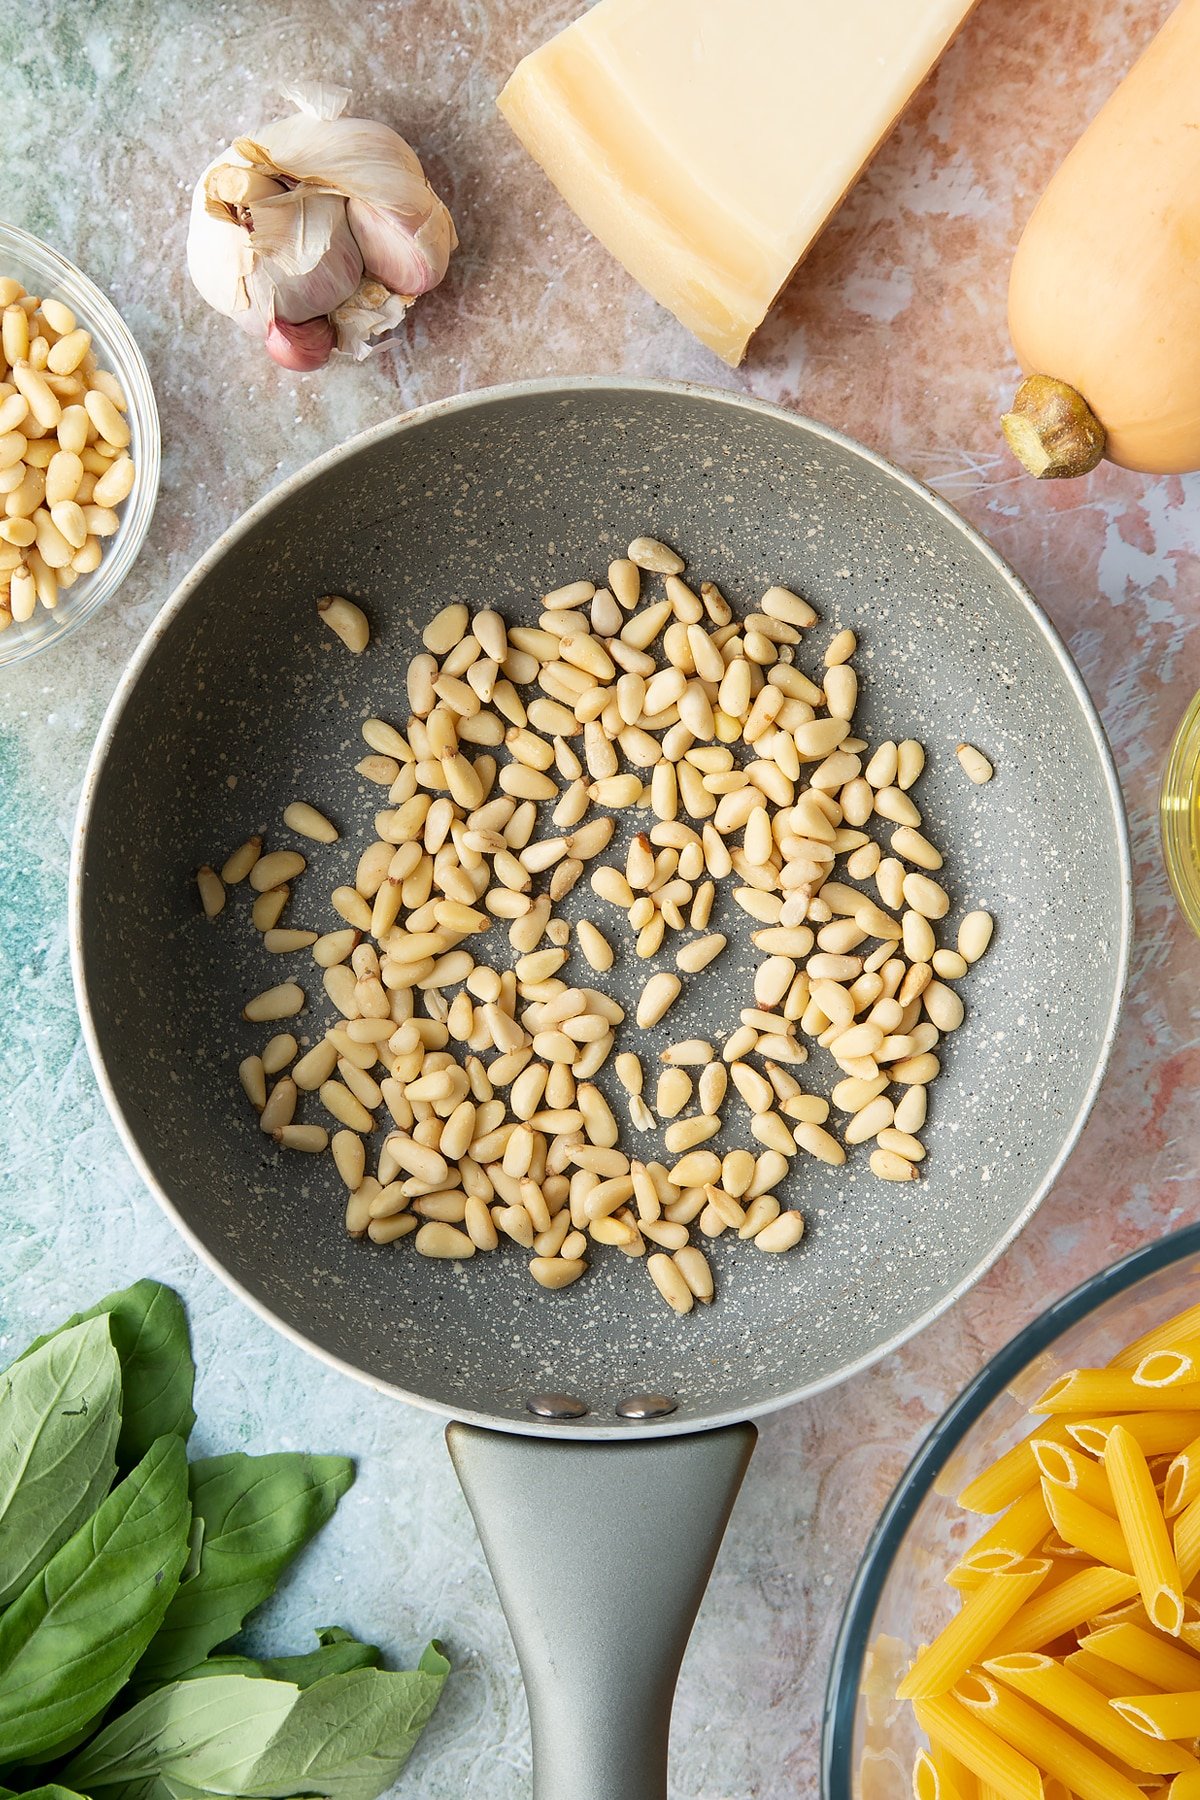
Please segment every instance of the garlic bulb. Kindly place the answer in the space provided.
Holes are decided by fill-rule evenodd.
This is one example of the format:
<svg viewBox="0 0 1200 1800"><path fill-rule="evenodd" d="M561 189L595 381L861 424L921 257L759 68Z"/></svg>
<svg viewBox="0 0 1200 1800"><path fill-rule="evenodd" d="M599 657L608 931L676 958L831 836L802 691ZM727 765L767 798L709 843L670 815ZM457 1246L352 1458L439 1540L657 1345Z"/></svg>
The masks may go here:
<svg viewBox="0 0 1200 1800"><path fill-rule="evenodd" d="M412 301L441 282L457 240L451 215L429 185L415 152L397 133L379 122L343 117L350 90L315 81L283 90L297 110L248 137L239 138L204 170L193 194L187 249L189 273L203 299L263 342L275 362L302 371L322 366L335 348L360 359L393 339Z"/></svg>

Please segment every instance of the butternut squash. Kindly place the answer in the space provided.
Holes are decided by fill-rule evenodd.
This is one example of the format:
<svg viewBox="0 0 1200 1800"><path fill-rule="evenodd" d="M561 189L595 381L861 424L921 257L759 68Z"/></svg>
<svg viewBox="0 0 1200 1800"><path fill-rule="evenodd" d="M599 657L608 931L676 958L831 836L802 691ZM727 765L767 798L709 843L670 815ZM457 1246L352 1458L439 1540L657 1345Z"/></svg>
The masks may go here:
<svg viewBox="0 0 1200 1800"><path fill-rule="evenodd" d="M1039 478L1083 475L1105 456L1122 467L1156 474L1200 469L1200 0L1183 0L1065 159L1028 222L1012 265L1008 318L1014 347L1027 376L1002 424L1006 439L1025 467Z"/></svg>

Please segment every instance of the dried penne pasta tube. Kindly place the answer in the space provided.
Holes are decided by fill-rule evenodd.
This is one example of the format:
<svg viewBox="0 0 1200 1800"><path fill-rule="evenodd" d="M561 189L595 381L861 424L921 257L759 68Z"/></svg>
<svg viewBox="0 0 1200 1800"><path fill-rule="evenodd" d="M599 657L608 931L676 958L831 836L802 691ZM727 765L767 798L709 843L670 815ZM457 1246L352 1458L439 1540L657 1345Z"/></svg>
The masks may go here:
<svg viewBox="0 0 1200 1800"><path fill-rule="evenodd" d="M1177 1636L1183 1622L1183 1590L1171 1538L1143 1451L1126 1428L1117 1425L1109 1435L1104 1461L1121 1527L1147 1612L1156 1628Z"/></svg>
<svg viewBox="0 0 1200 1800"><path fill-rule="evenodd" d="M1159 1745L1115 1713L1107 1698L1076 1673L1043 1654L1026 1653L984 1660L987 1673L1127 1765L1136 1770L1168 1775L1194 1767L1200 1769L1200 1763L1189 1751L1177 1745Z"/></svg>
<svg viewBox="0 0 1200 1800"><path fill-rule="evenodd" d="M1143 1386L1170 1386L1185 1381L1200 1379L1200 1342L1192 1339L1171 1347L1151 1351L1141 1359L1132 1372L1134 1381Z"/></svg>
<svg viewBox="0 0 1200 1800"><path fill-rule="evenodd" d="M1149 1685L1167 1690L1200 1689L1200 1657L1164 1640L1143 1627L1122 1623L1092 1631L1079 1638L1080 1647L1128 1671L1131 1676Z"/></svg>
<svg viewBox="0 0 1200 1800"><path fill-rule="evenodd" d="M988 1577L984 1584L969 1595L961 1610L919 1654L896 1690L899 1698L933 1697L948 1692L959 1678L988 1648L998 1632L1036 1591L1050 1570L1048 1559L1026 1560Z"/></svg>
<svg viewBox="0 0 1200 1800"><path fill-rule="evenodd" d="M1069 1372L1052 1383L1029 1409L1033 1413L1061 1414L1080 1413L1114 1413L1145 1410L1194 1410L1200 1407L1200 1381L1183 1382L1167 1388L1151 1388L1137 1385L1132 1372L1113 1369L1081 1369Z"/></svg>
<svg viewBox="0 0 1200 1800"><path fill-rule="evenodd" d="M1181 1583L1188 1590L1200 1573L1200 1496L1175 1517L1173 1525L1173 1539Z"/></svg>
<svg viewBox="0 0 1200 1800"><path fill-rule="evenodd" d="M913 1800L962 1800L960 1791L945 1780L928 1752L920 1749L914 1762L912 1785Z"/></svg>
<svg viewBox="0 0 1200 1800"><path fill-rule="evenodd" d="M1110 1366L1115 1369L1134 1369L1143 1358L1152 1352L1200 1337L1200 1303L1183 1311L1148 1331L1113 1357Z"/></svg>
<svg viewBox="0 0 1200 1800"><path fill-rule="evenodd" d="M1069 1437L1092 1456L1102 1456L1109 1432L1118 1424L1124 1425L1148 1456L1178 1452L1195 1437L1200 1435L1200 1412L1182 1411L1116 1415L1069 1421L1066 1426ZM1045 1435L1039 1429L1039 1438Z"/></svg>
<svg viewBox="0 0 1200 1800"><path fill-rule="evenodd" d="M1043 1482L1043 1491L1055 1528L1064 1540L1108 1567L1132 1574L1134 1565L1120 1525L1114 1517L1091 1505L1070 1489Z"/></svg>
<svg viewBox="0 0 1200 1800"><path fill-rule="evenodd" d="M1115 1516L1116 1509L1109 1481L1102 1465L1080 1451L1077 1446L1063 1446L1034 1436L1032 1443L1035 1457L1044 1480L1052 1486L1068 1489L1093 1506Z"/></svg>
<svg viewBox="0 0 1200 1800"><path fill-rule="evenodd" d="M1025 1700L983 1674L971 1674L958 1684L953 1696L1000 1737L1047 1774L1064 1782L1079 1800L1142 1800L1141 1790L1095 1750Z"/></svg>
<svg viewBox="0 0 1200 1800"><path fill-rule="evenodd" d="M1032 1489L1012 1504L995 1524L971 1548L946 1577L948 1584L960 1589L973 1589L981 1584L985 1576L1011 1566L1031 1553L1044 1538L1050 1526L1049 1515L1040 1486Z"/></svg>
<svg viewBox="0 0 1200 1800"><path fill-rule="evenodd" d="M1164 1511L1169 1518L1179 1514L1200 1496L1200 1435L1184 1446L1175 1456L1168 1470L1163 1489Z"/></svg>
<svg viewBox="0 0 1200 1800"><path fill-rule="evenodd" d="M1127 1623L1146 1629L1152 1629L1150 1620L1139 1592L1135 1597L1092 1616L1088 1621L1089 1630L1095 1631L1109 1625Z"/></svg>
<svg viewBox="0 0 1200 1800"><path fill-rule="evenodd" d="M1108 1607L1137 1594L1137 1582L1133 1575L1105 1567L1090 1566L1079 1570L1051 1590L1040 1592L1021 1609L997 1635L990 1654L997 1655L1036 1650L1083 1625Z"/></svg>
<svg viewBox="0 0 1200 1800"><path fill-rule="evenodd" d="M1003 1510L1039 1484L1040 1475L1029 1438L1025 1438L967 1484L958 1494L958 1504L966 1510L983 1513L995 1513ZM1054 1422L1038 1430L1039 1441L1070 1442L1068 1429L1065 1425Z"/></svg>
<svg viewBox="0 0 1200 1800"><path fill-rule="evenodd" d="M1200 1735L1200 1690L1141 1695L1115 1700L1111 1703L1114 1712L1157 1740L1193 1739Z"/></svg>
<svg viewBox="0 0 1200 1800"><path fill-rule="evenodd" d="M1138 1677L1114 1663L1110 1663L1088 1650L1073 1651L1063 1659L1063 1665L1084 1679L1094 1689L1109 1699L1128 1696L1136 1686L1141 1692L1146 1685L1144 1677Z"/></svg>
<svg viewBox="0 0 1200 1800"><path fill-rule="evenodd" d="M957 1795L960 1800L980 1800L983 1785L971 1769L944 1744L935 1742L931 1744L927 1759L933 1766L942 1800L949 1800L950 1796Z"/></svg>
<svg viewBox="0 0 1200 1800"><path fill-rule="evenodd" d="M1043 1778L1034 1763L1014 1749L951 1695L935 1699L920 1700L913 1704L917 1722L930 1738L934 1757L942 1746L964 1764L977 1778L1008 1800L1044 1800Z"/></svg>
<svg viewBox="0 0 1200 1800"><path fill-rule="evenodd" d="M1200 1772L1186 1771L1177 1776L1171 1785L1169 1792L1169 1800L1200 1800Z"/></svg>

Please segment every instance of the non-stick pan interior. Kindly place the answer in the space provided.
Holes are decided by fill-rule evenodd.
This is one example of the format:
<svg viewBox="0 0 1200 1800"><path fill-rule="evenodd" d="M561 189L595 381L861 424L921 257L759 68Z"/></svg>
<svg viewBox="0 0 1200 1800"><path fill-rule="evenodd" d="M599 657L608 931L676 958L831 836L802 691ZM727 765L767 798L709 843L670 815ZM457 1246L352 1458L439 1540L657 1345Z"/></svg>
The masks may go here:
<svg viewBox="0 0 1200 1800"><path fill-rule="evenodd" d="M677 1398L671 1428L690 1428L792 1398L879 1354L977 1276L1029 1214L1074 1135L1103 1063L1124 969L1127 871L1120 806L1102 738L1077 677L1014 579L947 509L862 451L818 427L735 398L653 386L582 384L474 397L393 424L288 485L208 557L161 619L102 738L76 881L82 995L119 1118L159 1193L218 1266L280 1323L370 1378L441 1407L536 1429L525 1400L548 1389L581 1396L591 1410L583 1431L618 1432L614 1403L644 1389ZM331 1013L309 955L267 956L250 924L244 885L213 923L199 914L192 875L259 829L273 848L297 845L279 819L289 800L310 799L341 825L338 844L312 847L284 922L332 930L329 890L350 879L382 793L354 774L364 717L405 718L404 673L429 614L456 597L533 623L541 592L583 574L601 582L608 560L642 531L665 537L744 610L777 581L808 595L823 616L798 660L815 668L834 627L852 624L860 637L861 718L873 739L919 737L930 754L917 794L930 835L944 850L954 913L985 906L998 920L993 948L962 985L969 1018L949 1044L932 1098L922 1179L900 1186L873 1177L863 1147L840 1169L797 1157L788 1196L809 1219L804 1245L782 1258L724 1238L711 1245L719 1298L679 1320L662 1304L640 1263L599 1248L587 1277L562 1293L538 1289L517 1246L458 1266L347 1238L343 1189L330 1160L274 1150L239 1092L236 1065L275 1029L240 1022L247 995L294 974L310 996L299 1030L317 1035ZM663 1045L687 1034L724 1039L747 1001L752 960L745 916L722 894L713 918L732 943L652 1034L623 1029L652 1072ZM645 976L622 920L581 884L564 910L595 917L621 949L606 985L628 1005ZM317 620L313 602L329 590L360 599L375 625L367 654L352 657ZM998 769L990 786L972 787L954 758L961 739L981 745ZM820 1049L801 1073L807 1088L828 1094L837 1070ZM500 926L484 942L509 957ZM567 972L593 980L578 954Z"/></svg>

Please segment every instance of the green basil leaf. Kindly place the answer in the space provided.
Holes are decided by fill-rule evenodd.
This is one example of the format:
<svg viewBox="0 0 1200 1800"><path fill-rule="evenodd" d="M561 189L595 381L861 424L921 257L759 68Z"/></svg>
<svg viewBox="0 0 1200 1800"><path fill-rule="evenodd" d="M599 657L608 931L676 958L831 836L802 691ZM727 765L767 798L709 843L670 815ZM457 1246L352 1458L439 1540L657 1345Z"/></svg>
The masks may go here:
<svg viewBox="0 0 1200 1800"><path fill-rule="evenodd" d="M187 1554L189 1517L186 1452L178 1436L160 1438L138 1465L61 1548L0 1619L0 1764L32 1757L62 1742L105 1710L159 1626L174 1593Z"/></svg>
<svg viewBox="0 0 1200 1800"><path fill-rule="evenodd" d="M65 1769L63 1777L85 1791L108 1790L137 1780L156 1777L178 1781L210 1793L239 1796L252 1791L245 1784L300 1697L294 1686L231 1675L204 1681L175 1683L153 1692L103 1729Z"/></svg>
<svg viewBox="0 0 1200 1800"><path fill-rule="evenodd" d="M264 1796L316 1793L337 1800L376 1800L396 1779L440 1697L446 1674L429 1669L402 1672L365 1669L326 1678L303 1691L243 1788L243 1793Z"/></svg>
<svg viewBox="0 0 1200 1800"><path fill-rule="evenodd" d="M96 1319L65 1332L0 1375L0 1607L6 1604L32 1580L73 1532L91 1515L116 1476L115 1448L120 1424L121 1371L106 1320Z"/></svg>
<svg viewBox="0 0 1200 1800"><path fill-rule="evenodd" d="M353 1482L353 1464L343 1457L282 1453L257 1457L236 1453L194 1461L190 1470L193 1513L204 1523L197 1572L179 1588L159 1632L135 1673L139 1686L168 1681L187 1672L238 1631L247 1615L272 1593L284 1568L331 1516L340 1497Z"/></svg>
<svg viewBox="0 0 1200 1800"><path fill-rule="evenodd" d="M52 1782L33 1789L24 1790L20 1800L83 1800L83 1798L70 1788Z"/></svg>
<svg viewBox="0 0 1200 1800"><path fill-rule="evenodd" d="M157 1438L174 1432L186 1440L196 1419L192 1404L194 1373L186 1315L181 1300L171 1288L146 1278L128 1288L112 1293L87 1310L72 1316L55 1332L37 1339L24 1354L26 1358L63 1332L95 1317L108 1316L113 1343L123 1370L122 1425L117 1456L123 1468L129 1468L144 1456Z"/></svg>
<svg viewBox="0 0 1200 1800"><path fill-rule="evenodd" d="M263 1678L293 1683L302 1690L327 1676L380 1665L383 1655L378 1647L359 1642L339 1627L321 1629L318 1633L320 1648L307 1654L255 1659L238 1656L212 1656L180 1676L180 1680L195 1680L221 1674L240 1674L253 1678Z"/></svg>

